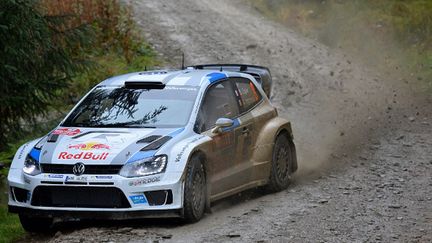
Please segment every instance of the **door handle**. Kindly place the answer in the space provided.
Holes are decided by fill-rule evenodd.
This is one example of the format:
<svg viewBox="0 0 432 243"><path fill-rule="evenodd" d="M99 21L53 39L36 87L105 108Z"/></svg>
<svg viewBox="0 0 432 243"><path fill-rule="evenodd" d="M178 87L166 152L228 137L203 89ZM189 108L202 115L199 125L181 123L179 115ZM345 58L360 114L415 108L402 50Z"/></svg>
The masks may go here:
<svg viewBox="0 0 432 243"><path fill-rule="evenodd" d="M245 126L242 130L242 134L248 135L250 132L250 130L246 127Z"/></svg>

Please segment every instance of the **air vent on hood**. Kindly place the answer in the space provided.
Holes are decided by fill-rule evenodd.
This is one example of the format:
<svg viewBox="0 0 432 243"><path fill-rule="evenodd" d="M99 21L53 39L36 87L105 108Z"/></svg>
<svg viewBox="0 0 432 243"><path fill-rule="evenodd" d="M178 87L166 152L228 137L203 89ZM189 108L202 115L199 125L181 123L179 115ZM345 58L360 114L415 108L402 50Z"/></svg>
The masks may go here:
<svg viewBox="0 0 432 243"><path fill-rule="evenodd" d="M156 150L158 149L173 137L167 136L163 136L165 137L160 138L153 142L148 145L142 149L141 150L141 151L145 151Z"/></svg>
<svg viewBox="0 0 432 243"><path fill-rule="evenodd" d="M150 136L149 136L139 140L136 142L137 144L142 143L150 143L162 137L161 135L152 135Z"/></svg>
<svg viewBox="0 0 432 243"><path fill-rule="evenodd" d="M53 143L57 142L58 138L59 138L59 134L50 134L47 141L49 143Z"/></svg>

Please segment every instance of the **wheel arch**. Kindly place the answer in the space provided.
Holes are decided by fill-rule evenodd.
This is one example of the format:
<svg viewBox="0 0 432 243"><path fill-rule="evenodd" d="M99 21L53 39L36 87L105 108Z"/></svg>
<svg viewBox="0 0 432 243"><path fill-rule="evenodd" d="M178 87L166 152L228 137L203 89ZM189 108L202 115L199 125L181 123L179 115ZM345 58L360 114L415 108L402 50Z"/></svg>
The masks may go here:
<svg viewBox="0 0 432 243"><path fill-rule="evenodd" d="M211 203L210 199L211 191L211 183L209 183L209 177L210 173L209 170L210 168L208 159L207 154L205 151L206 145L208 143L204 143L197 146L190 152L185 166L187 168L191 160L194 156L199 156L200 160L204 167L205 176L206 182L206 195L205 212L207 213L211 213ZM184 173L182 177L184 181L186 174L186 170L184 170Z"/></svg>
<svg viewBox="0 0 432 243"><path fill-rule="evenodd" d="M272 154L276 138L281 134L286 133L288 136L293 153L294 151L293 168L293 172L297 170L297 162L294 141L293 143L294 138L292 130L291 123L287 120L283 118L279 117L275 117L267 122L260 131L258 135L254 150L252 157L253 161L260 163L264 163L268 164L264 167L263 176L266 179L270 172L271 163L272 159Z"/></svg>

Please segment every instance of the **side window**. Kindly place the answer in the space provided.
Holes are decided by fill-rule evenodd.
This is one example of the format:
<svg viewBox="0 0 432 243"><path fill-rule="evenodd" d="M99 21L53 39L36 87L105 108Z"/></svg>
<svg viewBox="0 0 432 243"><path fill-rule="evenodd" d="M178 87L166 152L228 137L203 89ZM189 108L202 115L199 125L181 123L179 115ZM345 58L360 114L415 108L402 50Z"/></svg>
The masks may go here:
<svg viewBox="0 0 432 243"><path fill-rule="evenodd" d="M235 81L236 89L236 94L238 97L241 112L243 112L247 111L257 104L262 98L261 94L260 93L257 89L253 82L247 79L239 79Z"/></svg>
<svg viewBox="0 0 432 243"><path fill-rule="evenodd" d="M234 93L233 87L230 81L224 81L209 88L205 95L204 100L201 106L195 126L195 131L200 133L209 129L213 127L217 119L222 118L232 118L236 117L239 113L239 109L237 103Z"/></svg>

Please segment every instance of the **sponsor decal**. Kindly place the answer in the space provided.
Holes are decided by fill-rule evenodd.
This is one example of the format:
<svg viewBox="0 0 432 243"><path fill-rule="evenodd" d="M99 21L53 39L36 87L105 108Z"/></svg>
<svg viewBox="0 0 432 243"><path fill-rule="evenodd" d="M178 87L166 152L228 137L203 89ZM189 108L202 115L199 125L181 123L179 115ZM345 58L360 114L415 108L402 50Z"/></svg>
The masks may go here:
<svg viewBox="0 0 432 243"><path fill-rule="evenodd" d="M60 152L58 156L58 159L68 160L72 159L77 160L106 160L107 156L108 158L109 153L105 152L100 154L95 154L92 152L86 152L74 153L64 152Z"/></svg>
<svg viewBox="0 0 432 243"><path fill-rule="evenodd" d="M110 176L97 176L94 178L99 179L111 179L114 177Z"/></svg>
<svg viewBox="0 0 432 243"><path fill-rule="evenodd" d="M87 182L87 179L89 179L85 176L66 176L65 178L65 182L71 181L80 182Z"/></svg>
<svg viewBox="0 0 432 243"><path fill-rule="evenodd" d="M19 153L18 158L19 159L23 158L24 152L27 147L28 147L28 143L27 143L23 145L22 148Z"/></svg>
<svg viewBox="0 0 432 243"><path fill-rule="evenodd" d="M102 143L93 142L89 142L87 143L83 143L68 145L69 150L70 149L85 150L103 150L101 149L109 150L110 148L110 146Z"/></svg>
<svg viewBox="0 0 432 243"><path fill-rule="evenodd" d="M74 136L80 133L81 132L80 129L63 128L58 128L60 129L57 129L51 134L58 135Z"/></svg>
<svg viewBox="0 0 432 243"><path fill-rule="evenodd" d="M225 133L218 135L213 138L215 143L216 147L220 149L228 147L232 145L233 138L233 134L231 133Z"/></svg>
<svg viewBox="0 0 432 243"><path fill-rule="evenodd" d="M162 179L161 178L159 175L158 177L146 178L141 179L133 181L131 181L129 182L129 186L139 186L151 183L158 182Z"/></svg>
<svg viewBox="0 0 432 243"><path fill-rule="evenodd" d="M135 195L129 196L129 197L134 204L147 204L147 201L144 195L140 194L141 195Z"/></svg>
<svg viewBox="0 0 432 243"><path fill-rule="evenodd" d="M48 174L50 175L45 175L45 177L50 178L61 179L65 176L64 175L56 174Z"/></svg>
<svg viewBox="0 0 432 243"><path fill-rule="evenodd" d="M172 90L177 90L192 91L196 91L199 89L195 87L176 86L167 86L163 89Z"/></svg>
<svg viewBox="0 0 432 243"><path fill-rule="evenodd" d="M175 161L175 162L179 162L181 159L184 153L189 146L193 143L205 137L206 136L202 136L195 138L186 144L182 149L177 155Z"/></svg>

